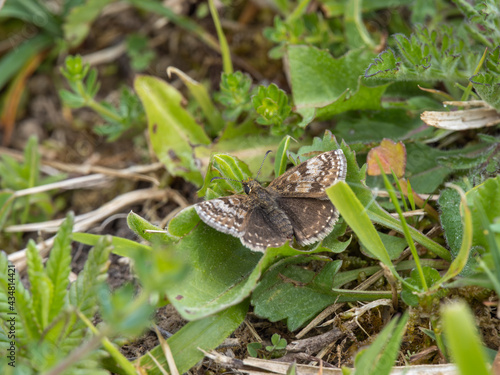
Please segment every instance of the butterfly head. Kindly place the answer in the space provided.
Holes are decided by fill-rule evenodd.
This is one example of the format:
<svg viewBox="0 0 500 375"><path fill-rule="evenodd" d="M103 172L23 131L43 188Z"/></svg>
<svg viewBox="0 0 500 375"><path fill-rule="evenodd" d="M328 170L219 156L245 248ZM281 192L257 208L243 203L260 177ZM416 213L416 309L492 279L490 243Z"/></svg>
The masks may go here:
<svg viewBox="0 0 500 375"><path fill-rule="evenodd" d="M249 195L260 187L261 187L260 183L254 179L250 178L249 179L241 182L243 186L243 191L244 189L245 194Z"/></svg>

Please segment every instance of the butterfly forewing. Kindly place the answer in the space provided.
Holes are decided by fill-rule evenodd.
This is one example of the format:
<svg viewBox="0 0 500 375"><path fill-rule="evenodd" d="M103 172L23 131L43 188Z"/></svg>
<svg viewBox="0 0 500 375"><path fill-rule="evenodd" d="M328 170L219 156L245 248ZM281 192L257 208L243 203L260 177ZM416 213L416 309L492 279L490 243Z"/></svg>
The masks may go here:
<svg viewBox="0 0 500 375"><path fill-rule="evenodd" d="M240 238L244 233L248 213L251 209L250 198L244 195L232 195L198 203L195 205L195 209L200 218L207 224L220 231Z"/></svg>
<svg viewBox="0 0 500 375"><path fill-rule="evenodd" d="M305 197L322 199L326 199L325 189L329 187L336 181L340 180L344 181L346 174L346 159L341 149L323 153L300 164L292 168L271 182L268 188L276 191L280 196L295 197Z"/></svg>

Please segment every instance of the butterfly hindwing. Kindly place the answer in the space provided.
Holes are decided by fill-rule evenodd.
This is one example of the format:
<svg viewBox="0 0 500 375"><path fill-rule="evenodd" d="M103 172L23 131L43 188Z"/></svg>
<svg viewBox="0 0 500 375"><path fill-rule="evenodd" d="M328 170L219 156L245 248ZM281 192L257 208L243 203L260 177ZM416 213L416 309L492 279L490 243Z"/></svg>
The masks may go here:
<svg viewBox="0 0 500 375"><path fill-rule="evenodd" d="M312 198L292 198L284 197L277 200L279 206L287 215L291 222L294 229L294 235L297 242L301 245L308 245L324 239L332 230L334 224L337 220L339 215L333 204L328 200L323 200Z"/></svg>
<svg viewBox="0 0 500 375"><path fill-rule="evenodd" d="M283 245L288 240L292 239L291 233L289 237L278 231L275 223L274 223L267 218L263 210L256 208L250 214L244 235L240 239L244 245L255 251L265 251L267 247L278 247Z"/></svg>

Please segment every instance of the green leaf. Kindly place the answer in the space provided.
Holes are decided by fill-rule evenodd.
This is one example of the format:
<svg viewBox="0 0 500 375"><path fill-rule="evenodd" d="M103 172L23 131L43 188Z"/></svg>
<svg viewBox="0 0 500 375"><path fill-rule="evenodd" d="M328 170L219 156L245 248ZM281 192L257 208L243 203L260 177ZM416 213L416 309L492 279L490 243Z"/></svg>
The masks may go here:
<svg viewBox="0 0 500 375"><path fill-rule="evenodd" d="M394 34L393 38L398 48L397 52L390 49L382 52L366 70L365 77L373 77L394 80L409 81L407 80L435 82L439 80L465 83L465 77L471 76L481 57L479 53L470 53L464 47L471 45L461 37L454 27L446 25L441 25L438 29L432 30L422 27L416 29L409 38L402 34Z"/></svg>
<svg viewBox="0 0 500 375"><path fill-rule="evenodd" d="M50 306L53 296L53 286L47 275L43 266L43 261L33 240L29 240L26 254L27 260L28 273L31 286L31 291L33 303L33 308L36 314L35 318L42 329L46 328L49 322L48 318L49 314Z"/></svg>
<svg viewBox="0 0 500 375"><path fill-rule="evenodd" d="M243 321L248 310L248 302L244 301L237 305L229 308L223 311L196 321L190 322L185 325L171 337L166 341L172 352L177 369L179 373L185 373L193 366L205 356L199 349L200 348L206 351L213 350L238 328ZM165 356L160 346L158 346L139 359L140 366L149 368L148 374L153 375L161 375L164 373L157 368L155 363L150 356L151 355L159 362L162 367L171 373L168 367Z"/></svg>
<svg viewBox="0 0 500 375"><path fill-rule="evenodd" d="M150 138L153 149L160 161L164 163L170 174L183 177L189 181L198 185L202 184L202 178L193 154L193 145L202 145L209 144L210 140L203 130L182 106L182 96L174 87L154 77L139 76L135 79L134 86L144 106L148 119Z"/></svg>
<svg viewBox="0 0 500 375"><path fill-rule="evenodd" d="M67 16L63 26L65 40L73 47L80 45L87 36L93 22L101 12L103 8L109 4L112 0L88 0L81 5L73 7Z"/></svg>
<svg viewBox="0 0 500 375"><path fill-rule="evenodd" d="M453 257L456 257L460 249L462 241L463 232L462 219L460 213L460 195L455 189L447 188L442 191L438 200L441 214L440 215L440 219L444 232L445 237ZM466 184L457 182L457 185L464 189ZM470 275L471 269L463 275L465 276Z"/></svg>
<svg viewBox="0 0 500 375"><path fill-rule="evenodd" d="M387 251L369 217L366 209L358 199L354 193L346 183L342 181L338 182L326 190L328 196L336 208L337 208L344 219L357 235L364 247L368 251L395 273L394 267Z"/></svg>
<svg viewBox="0 0 500 375"><path fill-rule="evenodd" d="M313 256L300 255L293 257L288 257L274 264L264 275L252 294L251 302L254 307L254 311L258 316L268 319L273 322L286 319L288 329L293 332L315 316L327 306L336 302L358 301L363 300L368 301L386 297L376 293L352 296L343 295L343 291L331 291L337 273L341 265L341 261L327 262L328 258ZM308 263L314 260L326 262L323 268L318 274L302 267L297 266L297 264Z"/></svg>
<svg viewBox="0 0 500 375"><path fill-rule="evenodd" d="M290 142L293 138L287 134L280 143L276 152L275 164L274 166L275 174L275 178L276 178L285 172L287 165L288 161L287 152L290 146Z"/></svg>
<svg viewBox="0 0 500 375"><path fill-rule="evenodd" d="M179 237L183 237L189 233L199 222L200 220L193 206L188 206L176 215L169 221L167 229L168 233L172 236Z"/></svg>
<svg viewBox="0 0 500 375"><path fill-rule="evenodd" d="M484 232L484 228L480 216L478 205L485 212L489 222L492 223L500 217L500 176L488 179L483 183L475 187L466 193L467 201L471 211L472 216L473 232L472 247L478 246L487 251L490 251L488 240Z"/></svg>
<svg viewBox="0 0 500 375"><path fill-rule="evenodd" d="M54 42L53 36L43 33L42 33L24 41L18 45L0 59L0 89L4 88L5 84L19 72L19 70L35 56L53 44Z"/></svg>
<svg viewBox="0 0 500 375"><path fill-rule="evenodd" d="M444 331L447 339L446 341L451 352L453 359L457 364L461 374L466 375L485 375L490 374L488 367L488 361L481 344L481 340L475 324L475 320L473 314L464 302L460 301L444 305L441 312Z"/></svg>
<svg viewBox="0 0 500 375"><path fill-rule="evenodd" d="M408 245L407 241L403 238L392 235L388 235L387 233L377 232L391 260L397 259ZM372 256L369 252L366 256ZM361 248L364 249L364 247Z"/></svg>
<svg viewBox="0 0 500 375"><path fill-rule="evenodd" d="M52 321L62 310L67 303L67 289L69 282L68 278L71 270L71 246L74 217L73 213L68 213L67 217L60 227L54 240L54 244L48 260L46 264L46 273L53 287L53 299L49 301L50 309L48 316L48 322Z"/></svg>
<svg viewBox="0 0 500 375"><path fill-rule="evenodd" d="M4 252L0 252L0 293L2 301L9 301L8 296L13 297L8 293L14 291L16 331L16 336L22 344L39 340L42 334L42 330L36 317L37 315L33 307L33 300L28 290L24 288L17 272L14 273L15 269L13 265L9 265L8 259ZM13 317L2 312L2 319L8 320ZM10 305L7 311L11 313Z"/></svg>
<svg viewBox="0 0 500 375"><path fill-rule="evenodd" d="M252 107L250 92L252 81L249 75L238 71L230 74L226 73L221 74L220 92L215 95L217 101L226 107L224 114L229 120L234 121L243 113L249 112Z"/></svg>
<svg viewBox="0 0 500 375"><path fill-rule="evenodd" d="M108 285L104 284L100 284L97 292L97 296L100 308L99 311L101 317L114 332L120 332L121 335L132 337L140 335L147 327L152 325L151 319L154 313L154 308L148 300L149 295L142 291L137 297L134 285L128 283L111 292Z"/></svg>
<svg viewBox="0 0 500 375"><path fill-rule="evenodd" d="M345 112L355 110L374 110L381 109L381 101L382 97L389 85L387 84L373 87L364 85L359 78L360 82L357 87L357 91L350 90L345 92L337 99L332 103L326 106L317 109L316 120L327 120L332 118L336 115ZM391 135L393 138L393 133L385 133ZM380 130L377 131L380 135Z"/></svg>
<svg viewBox="0 0 500 375"><path fill-rule="evenodd" d="M79 309L87 318L91 319L96 309L96 289L99 283L103 281L107 276L107 269L109 265L109 255L111 251L111 237L107 236L99 239L97 245L89 252L88 257L83 270L79 274L77 280L71 284L69 294L69 300L71 304Z"/></svg>
<svg viewBox="0 0 500 375"><path fill-rule="evenodd" d="M373 343L366 350L356 357L355 364L355 369L356 375L389 374L394 363L398 355L399 349L403 335L405 331L405 327L409 317L408 313L405 313L400 319L396 318L392 319L379 334Z"/></svg>
<svg viewBox="0 0 500 375"><path fill-rule="evenodd" d="M401 298L407 305L412 306L417 306L421 301L421 297L413 293L424 293L426 292L423 286L422 280L417 269L413 269L411 273L409 278L405 278L405 283L402 284L403 289L401 292ZM425 281L427 286L430 287L441 281L441 277L438 271L430 267L424 266L422 269ZM447 292L443 290L439 290L436 295L440 297L444 296Z"/></svg>
<svg viewBox="0 0 500 375"><path fill-rule="evenodd" d="M461 208L460 212L463 220L463 228L462 243L459 251L446 273L441 279L440 284L458 275L466 266L467 262L468 262L472 247L473 233L473 226L471 210L467 203L466 196L461 192ZM459 187L455 187L455 189L460 189ZM434 289L438 288L437 284Z"/></svg>
<svg viewBox="0 0 500 375"><path fill-rule="evenodd" d="M346 39L347 44L350 50L362 47L366 47L375 48L377 43L372 39L362 20L362 10L361 3L356 0L348 0L345 4L344 22Z"/></svg>
<svg viewBox="0 0 500 375"><path fill-rule="evenodd" d="M370 88L364 87L357 97L360 86L360 77L373 55L361 49L351 51L339 59L335 59L327 52L313 47L299 46L289 46L287 51L290 69L290 78L295 106L299 108L319 108L324 107L321 117L325 118L341 111L355 109L380 109L380 97L387 87L377 88Z"/></svg>
<svg viewBox="0 0 500 375"><path fill-rule="evenodd" d="M170 301L185 319L193 320L202 318L238 303L245 299L253 289L262 271L263 261L259 262L263 257L261 253L252 252L242 245L239 239L219 232L200 222L198 226L180 241L168 248L174 253L173 258L180 258L182 262L190 266L187 276L181 280L165 285L165 291Z"/></svg>
<svg viewBox="0 0 500 375"><path fill-rule="evenodd" d="M5 191L0 191L0 229L2 229L13 208L15 196L13 192Z"/></svg>
<svg viewBox="0 0 500 375"><path fill-rule="evenodd" d="M288 98L285 92L277 87L274 83L267 87L259 86L257 94L252 97L252 102L256 112L261 116L257 118L257 123L265 125L273 125L279 127L283 124L291 112L291 106L288 105Z"/></svg>
<svg viewBox="0 0 500 375"><path fill-rule="evenodd" d="M164 233L147 232L148 230L155 231L162 231L162 229L150 223L146 220L133 212L130 212L127 218L127 223L130 229L138 235L144 239L150 242L157 241L165 243L173 242L174 238ZM134 246L125 241L124 245L130 248L134 248ZM115 251L121 251L119 244L117 242ZM133 242L125 239L122 240L126 241Z"/></svg>
<svg viewBox="0 0 500 375"><path fill-rule="evenodd" d="M249 356L256 358L258 355L258 350L262 349L262 344L257 342L254 342L247 344L247 349Z"/></svg>
<svg viewBox="0 0 500 375"><path fill-rule="evenodd" d="M146 252L151 251L151 247L147 245L143 244L124 238L117 237L113 236L107 236L97 235L86 233L81 233L77 232L73 234L73 240L87 245L93 246L97 246L105 237L109 237L113 246L112 251L114 254L125 257L129 257L134 258L140 256Z"/></svg>
<svg viewBox="0 0 500 375"><path fill-rule="evenodd" d="M204 196L206 200L217 198L224 195L227 195L227 192L236 193L242 193L242 185L239 181L247 180L249 178L253 176L247 164L236 157L225 154L216 153L211 155L203 186L198 193L198 196ZM211 181L215 177L223 177L231 180L219 179L215 181Z"/></svg>

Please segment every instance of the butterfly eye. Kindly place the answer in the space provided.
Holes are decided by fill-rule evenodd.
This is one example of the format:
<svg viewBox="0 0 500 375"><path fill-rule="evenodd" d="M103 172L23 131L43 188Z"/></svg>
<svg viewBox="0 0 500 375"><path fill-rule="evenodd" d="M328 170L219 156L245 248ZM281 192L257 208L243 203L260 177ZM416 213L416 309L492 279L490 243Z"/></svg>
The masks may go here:
<svg viewBox="0 0 500 375"><path fill-rule="evenodd" d="M250 187L248 185L244 185L243 188L244 188L244 192L248 195L250 192Z"/></svg>

